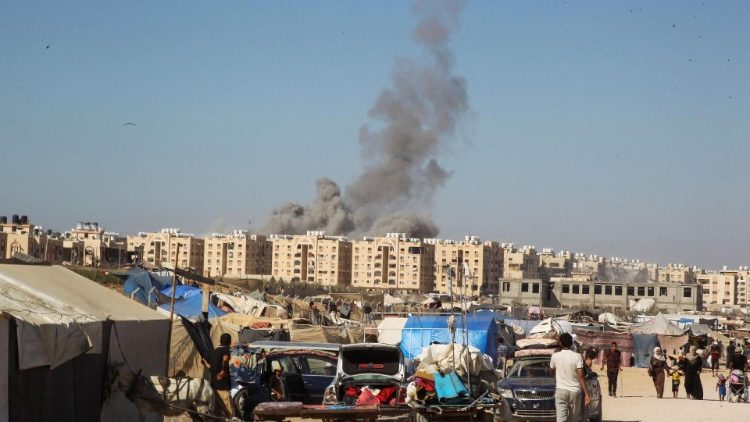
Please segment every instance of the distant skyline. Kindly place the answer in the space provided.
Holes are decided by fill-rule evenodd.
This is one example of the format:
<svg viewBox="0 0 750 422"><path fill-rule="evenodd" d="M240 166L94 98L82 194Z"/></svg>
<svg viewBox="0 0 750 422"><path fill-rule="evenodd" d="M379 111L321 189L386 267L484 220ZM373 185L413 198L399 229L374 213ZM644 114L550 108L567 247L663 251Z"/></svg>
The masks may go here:
<svg viewBox="0 0 750 422"><path fill-rule="evenodd" d="M220 229L261 228L272 209L288 201L311 202L317 178L327 176L343 187L353 182L364 166L357 135L380 91L388 85L395 59L421 53L410 37L415 21L408 2L351 1L206 3L189 1L126 3L83 1L68 4L15 2L3 5L0 25L0 215L25 214L35 223L64 232L80 220L97 221L108 230L131 234L172 226L201 235ZM456 73L466 79L470 110L459 142L438 157L439 164L453 175L434 196L433 216L443 238L461 239L469 233L486 239L663 263L681 263L714 269L750 265L749 185L750 129L750 3L735 1L598 2L594 1L527 2L468 1L452 39Z"/></svg>

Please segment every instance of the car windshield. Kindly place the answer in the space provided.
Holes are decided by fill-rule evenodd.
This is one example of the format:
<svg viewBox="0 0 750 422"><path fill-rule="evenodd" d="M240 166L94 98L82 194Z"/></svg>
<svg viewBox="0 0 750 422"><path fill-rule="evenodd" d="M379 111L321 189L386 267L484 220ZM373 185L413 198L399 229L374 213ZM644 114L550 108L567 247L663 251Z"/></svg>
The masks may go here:
<svg viewBox="0 0 750 422"><path fill-rule="evenodd" d="M534 357L536 358L524 359L516 362L509 372L508 377L511 378L528 378L551 377L552 373L550 366L550 357Z"/></svg>

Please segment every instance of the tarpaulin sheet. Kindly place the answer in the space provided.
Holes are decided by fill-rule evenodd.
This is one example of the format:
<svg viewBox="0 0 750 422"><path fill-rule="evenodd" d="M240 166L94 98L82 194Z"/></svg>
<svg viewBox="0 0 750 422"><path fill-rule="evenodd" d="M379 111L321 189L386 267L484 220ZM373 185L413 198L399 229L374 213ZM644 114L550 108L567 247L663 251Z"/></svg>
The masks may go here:
<svg viewBox="0 0 750 422"><path fill-rule="evenodd" d="M143 304L155 306L160 303L160 299L159 292L171 285L171 277L160 276L139 267L135 267L129 271L123 285L123 294Z"/></svg>
<svg viewBox="0 0 750 422"><path fill-rule="evenodd" d="M200 289L195 292L190 290L187 296L175 301L174 314L188 318L196 318L202 315L202 297L203 293ZM208 307L208 318L217 318L226 315L226 313L209 302ZM171 303L166 303L158 306L168 315L171 307ZM176 292L180 292L179 288Z"/></svg>
<svg viewBox="0 0 750 422"><path fill-rule="evenodd" d="M399 317L385 317L378 325L378 342L386 344L397 345L401 340L402 334L402 330L408 319Z"/></svg>
<svg viewBox="0 0 750 422"><path fill-rule="evenodd" d="M361 327L347 326L332 327L316 326L305 324L292 324L290 331L290 337L292 342L308 342L327 343L346 344L359 343L363 342L364 336L364 331Z"/></svg>
<svg viewBox="0 0 750 422"><path fill-rule="evenodd" d="M408 319L402 331L402 338L400 347L405 357L411 359L420 354L424 347L434 343L447 344L452 343L452 335L448 327L448 315L414 315ZM464 330L464 321L462 315L455 315L455 341L463 345L467 338L469 345L475 347L492 358L495 363L497 358L497 326L492 312L477 312L467 314L466 322L467 330Z"/></svg>
<svg viewBox="0 0 750 422"><path fill-rule="evenodd" d="M651 357L653 353L653 349L659 345L658 340L658 336L654 334L632 334L633 338L634 350L633 354L635 362L635 366L641 368L645 368L649 366Z"/></svg>
<svg viewBox="0 0 750 422"><path fill-rule="evenodd" d="M671 356L675 356L679 353L682 346L688 342L688 336L686 335L679 336L659 335L658 337L660 345L662 349L666 354Z"/></svg>
<svg viewBox="0 0 750 422"><path fill-rule="evenodd" d="M586 330L574 329L574 333L578 342L582 345L584 349L594 347L598 349L599 353L597 357L597 363L603 362L604 352L609 349L612 341L616 342L621 353L621 365L624 367L631 367L630 361L634 350L633 338L630 333L608 332L595 332Z"/></svg>
<svg viewBox="0 0 750 422"><path fill-rule="evenodd" d="M195 346L198 352L204 359L209 360L214 349L210 334L211 326L210 322L203 320L193 323L186 318L181 316L181 320L184 327Z"/></svg>

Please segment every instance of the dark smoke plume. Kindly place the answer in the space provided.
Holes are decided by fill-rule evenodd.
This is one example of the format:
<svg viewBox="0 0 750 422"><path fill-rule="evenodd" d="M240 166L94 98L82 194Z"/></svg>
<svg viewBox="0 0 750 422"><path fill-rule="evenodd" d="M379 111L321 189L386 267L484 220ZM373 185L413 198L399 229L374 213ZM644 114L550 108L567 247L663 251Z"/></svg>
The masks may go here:
<svg viewBox="0 0 750 422"><path fill-rule="evenodd" d="M328 179L318 180L318 195L312 205L288 204L274 210L266 225L266 231L273 233L297 234L310 230L325 230L332 234L366 234L381 235L388 232L403 232L415 237L434 237L439 231L429 212L435 192L451 176L436 160L447 143L455 139L458 127L469 108L465 79L453 74L454 57L449 47L451 32L457 25L463 1L415 1L412 11L421 18L413 33L413 40L424 48L423 60L397 59L392 72L392 85L384 89L368 113L369 122L360 129L359 138L366 164L363 173L347 187L343 195L336 184Z"/></svg>

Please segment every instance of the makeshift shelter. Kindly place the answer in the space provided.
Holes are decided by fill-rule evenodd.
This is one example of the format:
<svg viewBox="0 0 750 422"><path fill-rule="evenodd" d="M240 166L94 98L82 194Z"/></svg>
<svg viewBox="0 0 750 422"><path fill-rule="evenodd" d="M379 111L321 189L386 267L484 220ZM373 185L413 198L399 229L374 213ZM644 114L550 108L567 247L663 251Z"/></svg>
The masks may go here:
<svg viewBox="0 0 750 422"><path fill-rule="evenodd" d="M701 337L705 336L708 337L712 335L712 330L708 325L702 324L698 324L694 323L686 326L690 336L695 337Z"/></svg>
<svg viewBox="0 0 750 422"><path fill-rule="evenodd" d="M621 365L624 367L631 367L631 358L634 352L633 336L629 333L623 333L611 331L604 331L600 332L585 330L574 328L573 332L576 336L577 341L581 344L584 349L595 348L599 351L597 358L598 363L603 362L605 351L609 349L611 342L616 342L621 353Z"/></svg>
<svg viewBox="0 0 750 422"><path fill-rule="evenodd" d="M688 343L689 339L688 335L675 336L669 335L658 335L659 342L660 346L665 353L670 356L676 356L680 351L683 346Z"/></svg>
<svg viewBox="0 0 750 422"><path fill-rule="evenodd" d="M293 323L290 329L290 339L294 342L327 343L345 344L362 343L364 338L364 329L360 326L347 325L337 326L319 326Z"/></svg>
<svg viewBox="0 0 750 422"><path fill-rule="evenodd" d="M105 421L134 420L138 418L137 408L121 393L114 393L105 400L103 389L110 364L126 363L133 369L147 375L164 375L165 371L169 320L158 313L120 294L60 266L0 265L0 420L44 421L48 420ZM149 420L161 420L161 415L151 414Z"/></svg>
<svg viewBox="0 0 750 422"><path fill-rule="evenodd" d="M175 316L182 316L188 318L197 318L201 316L203 307L203 291L196 287L185 285L177 285L175 291L175 299L174 312ZM208 319L220 317L227 314L209 301L208 306ZM170 315L171 305L171 301L158 306L157 310L166 315ZM171 297L172 288L170 287L161 292L165 295Z"/></svg>
<svg viewBox="0 0 750 422"><path fill-rule="evenodd" d="M659 314L654 317L646 323L631 326L631 332L638 334L674 335L677 336L683 335L685 331L671 322L663 315Z"/></svg>
<svg viewBox="0 0 750 422"><path fill-rule="evenodd" d="M449 315L416 315L409 317L402 331L402 336L400 347L405 357L411 359L419 355L425 347L433 343L448 344L452 343L452 335L449 329ZM496 363L497 355L497 326L493 313L489 312L467 313L465 322L462 315L455 315L455 343L463 344L467 339L469 345L477 348L483 353L489 355ZM464 331L464 321L467 328Z"/></svg>
<svg viewBox="0 0 750 422"><path fill-rule="evenodd" d="M408 319L409 318L393 317L386 317L379 323L377 328L378 336L378 342L386 344L396 345L400 343L402 335L402 331Z"/></svg>
<svg viewBox="0 0 750 422"><path fill-rule="evenodd" d="M635 367L644 368L648 367L655 347L659 346L659 340L657 334L632 334L633 340L633 354Z"/></svg>
<svg viewBox="0 0 750 422"><path fill-rule="evenodd" d="M612 325L616 324L619 320L619 319L615 314L607 312L604 312L598 316L598 322L604 324L608 324Z"/></svg>
<svg viewBox="0 0 750 422"><path fill-rule="evenodd" d="M161 303L165 303L165 297L161 295L161 291L169 287L172 281L170 277L161 276L139 267L135 267L127 273L124 281L123 290L123 294L141 303L150 307L154 307Z"/></svg>
<svg viewBox="0 0 750 422"><path fill-rule="evenodd" d="M219 300L223 302L231 308L237 313L261 317L262 316L276 317L287 316L287 312L284 307L277 305L272 305L263 301L247 296L233 296L221 293L214 293L214 296Z"/></svg>

